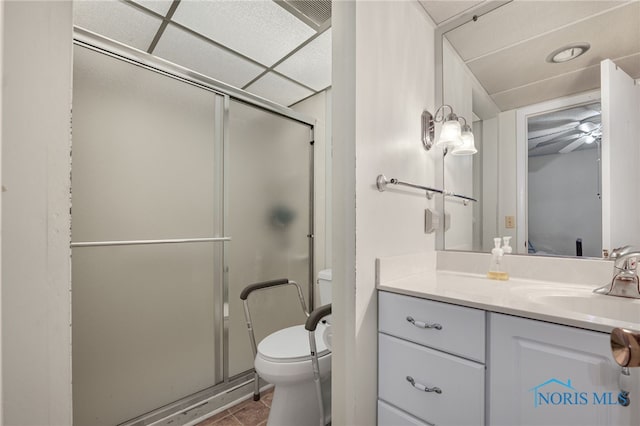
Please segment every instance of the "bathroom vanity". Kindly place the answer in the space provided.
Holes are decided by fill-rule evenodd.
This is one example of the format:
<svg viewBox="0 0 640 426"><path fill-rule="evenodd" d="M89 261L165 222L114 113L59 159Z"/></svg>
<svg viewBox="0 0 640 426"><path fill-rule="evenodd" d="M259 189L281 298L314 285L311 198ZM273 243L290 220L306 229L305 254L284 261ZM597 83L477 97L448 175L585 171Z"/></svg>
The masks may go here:
<svg viewBox="0 0 640 426"><path fill-rule="evenodd" d="M622 395L619 382L621 370L610 355L609 332L615 327L640 328L640 301L592 294L593 285L516 279L505 282L492 281L479 274L432 270L398 278L378 272L378 348L378 425L404 425L635 425L640 424L639 374L632 370L630 395ZM581 312L592 310L598 315Z"/></svg>

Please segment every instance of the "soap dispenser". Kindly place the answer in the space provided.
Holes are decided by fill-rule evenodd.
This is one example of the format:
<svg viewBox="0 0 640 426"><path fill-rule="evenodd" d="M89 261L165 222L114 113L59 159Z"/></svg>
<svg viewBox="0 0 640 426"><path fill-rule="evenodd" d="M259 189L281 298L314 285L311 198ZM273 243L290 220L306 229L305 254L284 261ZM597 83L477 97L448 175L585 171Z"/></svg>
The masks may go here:
<svg viewBox="0 0 640 426"><path fill-rule="evenodd" d="M502 236L503 243L502 248L504 256L502 260L502 270L505 275L504 281L509 279L509 271L510 257L505 256L512 253L512 248L510 245L511 236Z"/></svg>
<svg viewBox="0 0 640 426"><path fill-rule="evenodd" d="M504 254L511 254L512 252L512 248L510 245L510 239L513 237L509 236L504 236L503 238L502 236L503 242L503 244L502 249Z"/></svg>
<svg viewBox="0 0 640 426"><path fill-rule="evenodd" d="M507 280L508 276L502 267L502 260L504 253L503 249L501 247L502 238L496 237L498 238L494 238L494 247L491 251L491 261L489 270L487 274L487 278L498 280Z"/></svg>

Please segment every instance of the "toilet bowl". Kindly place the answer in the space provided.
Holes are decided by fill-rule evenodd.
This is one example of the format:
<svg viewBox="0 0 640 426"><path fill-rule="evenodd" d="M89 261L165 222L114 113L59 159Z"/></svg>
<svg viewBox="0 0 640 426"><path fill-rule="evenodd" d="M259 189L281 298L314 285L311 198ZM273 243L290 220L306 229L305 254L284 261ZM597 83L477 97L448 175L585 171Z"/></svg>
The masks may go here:
<svg viewBox="0 0 640 426"><path fill-rule="evenodd" d="M258 344L255 362L255 368L260 377L275 386L274 394L268 420L267 426L319 426L320 411L312 364L309 341L309 333L303 324L283 329L269 335ZM319 364L324 412L324 425L331 421L331 352L325 340L331 335L326 331L330 326L325 322L319 322L315 332L316 346ZM317 282L320 287L321 304L330 303L326 287L330 288L331 278L330 271L321 271Z"/></svg>

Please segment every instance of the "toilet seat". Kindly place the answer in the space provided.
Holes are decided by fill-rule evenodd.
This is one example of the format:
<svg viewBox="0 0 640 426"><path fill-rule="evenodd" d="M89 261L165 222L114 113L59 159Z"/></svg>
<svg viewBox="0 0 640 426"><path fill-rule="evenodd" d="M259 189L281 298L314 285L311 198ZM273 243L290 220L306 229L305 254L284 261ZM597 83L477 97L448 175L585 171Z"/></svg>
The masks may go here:
<svg viewBox="0 0 640 426"><path fill-rule="evenodd" d="M283 329L273 333L262 340L258 346L258 352L259 356L266 360L277 363L287 363L311 360L309 340L309 332L305 329L304 325L298 325ZM327 326L323 323L319 323L315 332L317 354L321 357L330 353L322 337Z"/></svg>

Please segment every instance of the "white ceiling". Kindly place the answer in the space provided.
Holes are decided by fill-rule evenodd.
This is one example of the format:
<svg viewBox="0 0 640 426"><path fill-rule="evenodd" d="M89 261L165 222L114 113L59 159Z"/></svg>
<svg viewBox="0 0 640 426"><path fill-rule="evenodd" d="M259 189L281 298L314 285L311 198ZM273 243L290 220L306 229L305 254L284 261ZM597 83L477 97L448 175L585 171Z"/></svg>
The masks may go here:
<svg viewBox="0 0 640 426"><path fill-rule="evenodd" d="M600 84L600 62L604 59L611 59L626 72L636 79L640 78L640 0L615 1L550 0L546 1L514 0L482 16L475 22L471 20L449 31L445 35L469 68L502 111L598 88ZM423 0L422 4L436 21L452 23L464 12L469 12L468 7L463 10L458 10L448 3L463 3L467 6L476 7L498 2L446 2ZM569 43L587 42L592 46L587 53L577 59L563 63L548 63L544 60L553 51Z"/></svg>
<svg viewBox="0 0 640 426"><path fill-rule="evenodd" d="M429 0L419 0L419 1L431 17L436 25L440 25L454 17L455 17L484 2L484 0L475 0L471 1L457 0L441 0L437 1Z"/></svg>
<svg viewBox="0 0 640 426"><path fill-rule="evenodd" d="M294 0L207 0L134 0L74 0L74 25L170 61L210 77L260 96L282 105L289 106L325 89L331 85L331 47L330 4L328 0L314 2L313 7Z"/></svg>

